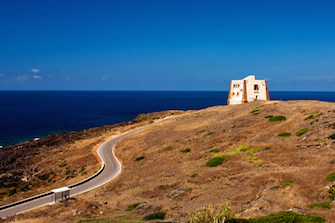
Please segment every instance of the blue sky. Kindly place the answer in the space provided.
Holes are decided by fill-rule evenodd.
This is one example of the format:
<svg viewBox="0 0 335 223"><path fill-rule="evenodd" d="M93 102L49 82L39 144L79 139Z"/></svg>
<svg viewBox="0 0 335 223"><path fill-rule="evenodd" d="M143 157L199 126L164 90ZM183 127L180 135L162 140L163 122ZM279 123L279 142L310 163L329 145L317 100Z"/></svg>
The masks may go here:
<svg viewBox="0 0 335 223"><path fill-rule="evenodd" d="M190 1L186 0L156 1L60 1L19 1L0 1L0 90L171 90L228 91L230 79L241 79L250 74L255 74L257 79L267 79L270 91L335 91L335 1L285 1L281 0L253 1Z"/></svg>

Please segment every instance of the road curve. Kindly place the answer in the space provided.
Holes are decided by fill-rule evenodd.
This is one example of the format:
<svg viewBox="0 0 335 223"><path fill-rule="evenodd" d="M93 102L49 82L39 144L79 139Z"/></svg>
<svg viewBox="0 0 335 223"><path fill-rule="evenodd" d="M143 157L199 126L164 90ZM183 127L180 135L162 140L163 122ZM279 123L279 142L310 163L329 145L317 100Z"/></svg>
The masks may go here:
<svg viewBox="0 0 335 223"><path fill-rule="evenodd" d="M141 127L112 139L101 144L97 150L98 154L102 161L103 168L102 172L92 179L82 183L70 186L70 197L81 194L94 189L108 182L121 173L122 167L121 163L116 157L114 151L115 146L119 141L128 136L140 131L149 126L154 125L167 119L173 116L169 116L164 119L151 124L146 126ZM37 208L42 206L47 205L52 203L52 198L53 194L44 194L44 196L39 198L33 199L27 202L10 207L3 208L10 205L7 205L0 207L0 219L10 215L17 214Z"/></svg>

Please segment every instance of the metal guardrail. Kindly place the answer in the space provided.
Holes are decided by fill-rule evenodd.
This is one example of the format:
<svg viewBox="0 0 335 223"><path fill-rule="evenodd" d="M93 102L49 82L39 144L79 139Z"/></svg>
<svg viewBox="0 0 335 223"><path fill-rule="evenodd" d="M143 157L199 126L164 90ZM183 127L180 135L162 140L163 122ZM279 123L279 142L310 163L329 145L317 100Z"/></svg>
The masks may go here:
<svg viewBox="0 0 335 223"><path fill-rule="evenodd" d="M53 192L48 192L41 194L19 201L6 205L4 205L0 207L0 211L3 210L19 205L34 200L53 194ZM102 171L103 171L105 167L104 162L101 167L98 172L97 172L93 175L88 178L84 179L84 180L74 184L68 187L71 188L69 189L76 187L85 183L95 178L99 175L100 175Z"/></svg>

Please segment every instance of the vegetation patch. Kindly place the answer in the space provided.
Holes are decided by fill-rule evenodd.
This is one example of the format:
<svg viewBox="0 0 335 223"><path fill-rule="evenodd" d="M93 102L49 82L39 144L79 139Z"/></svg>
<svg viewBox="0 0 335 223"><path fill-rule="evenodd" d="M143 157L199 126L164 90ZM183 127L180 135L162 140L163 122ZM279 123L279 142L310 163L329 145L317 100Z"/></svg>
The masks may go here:
<svg viewBox="0 0 335 223"><path fill-rule="evenodd" d="M329 195L330 194L329 198L332 200L335 200L335 185L332 185L327 187L328 191Z"/></svg>
<svg viewBox="0 0 335 223"><path fill-rule="evenodd" d="M334 133L330 135L329 138L335 140L335 133Z"/></svg>
<svg viewBox="0 0 335 223"><path fill-rule="evenodd" d="M311 127L306 127L305 128L298 130L296 133L295 132L296 136L301 136L307 132L310 128Z"/></svg>
<svg viewBox="0 0 335 223"><path fill-rule="evenodd" d="M277 214L273 214L273 215L256 218L244 219L235 219L230 222L235 223L264 223L268 222L279 223L325 223L326 219L322 217L313 215L309 215L307 214L305 215L290 211L284 211Z"/></svg>
<svg viewBox="0 0 335 223"><path fill-rule="evenodd" d="M196 173L192 175L189 177L193 178L199 175L197 174L199 173Z"/></svg>
<svg viewBox="0 0 335 223"><path fill-rule="evenodd" d="M136 157L135 161L139 161L144 159L145 157L146 156L142 156L137 158Z"/></svg>
<svg viewBox="0 0 335 223"><path fill-rule="evenodd" d="M179 153L187 153L191 151L191 150L192 149L188 148L184 150L179 151L181 152Z"/></svg>
<svg viewBox="0 0 335 223"><path fill-rule="evenodd" d="M322 140L317 141L320 143L326 142L326 139L322 139Z"/></svg>
<svg viewBox="0 0 335 223"><path fill-rule="evenodd" d="M312 204L308 206L308 207L312 209L317 208L331 209L332 208L332 204L328 202L321 202L323 203L316 204Z"/></svg>
<svg viewBox="0 0 335 223"><path fill-rule="evenodd" d="M310 119L315 116L311 115L309 115L308 117L303 120L305 121Z"/></svg>
<svg viewBox="0 0 335 223"><path fill-rule="evenodd" d="M198 132L198 134L206 132L208 130L202 130Z"/></svg>
<svg viewBox="0 0 335 223"><path fill-rule="evenodd" d="M289 132L282 132L277 135L279 137L290 137L291 135L291 133Z"/></svg>
<svg viewBox="0 0 335 223"><path fill-rule="evenodd" d="M334 123L331 128L334 129L335 129L335 123Z"/></svg>
<svg viewBox="0 0 335 223"><path fill-rule="evenodd" d="M172 207L171 210L180 209L184 207L181 206L174 206L176 207Z"/></svg>
<svg viewBox="0 0 335 223"><path fill-rule="evenodd" d="M331 181L329 182L335 181L335 172L330 172L332 173L328 173L325 179L327 181Z"/></svg>
<svg viewBox="0 0 335 223"><path fill-rule="evenodd" d="M233 151L226 151L222 153L217 155L216 158L217 156L222 157L229 157L239 154L240 152L244 152L248 150L249 149L249 145L248 144L244 144L244 145L238 148Z"/></svg>
<svg viewBox="0 0 335 223"><path fill-rule="evenodd" d="M255 109L252 111L250 112L253 113L258 112L260 110L256 108L257 109Z"/></svg>
<svg viewBox="0 0 335 223"><path fill-rule="evenodd" d="M254 116L259 114L261 113L253 113Z"/></svg>
<svg viewBox="0 0 335 223"><path fill-rule="evenodd" d="M144 221L138 217L133 215L123 215L121 216L114 216L110 218L102 218L98 217L86 219L81 219L76 221L76 223L143 223Z"/></svg>
<svg viewBox="0 0 335 223"><path fill-rule="evenodd" d="M225 160L225 158L223 157L215 157L213 158L206 163L206 166L211 167L215 167L224 162Z"/></svg>
<svg viewBox="0 0 335 223"><path fill-rule="evenodd" d="M265 118L269 118L273 117L271 114L270 116L266 116Z"/></svg>
<svg viewBox="0 0 335 223"><path fill-rule="evenodd" d="M206 135L211 135L215 133L213 130L212 132L210 132Z"/></svg>
<svg viewBox="0 0 335 223"><path fill-rule="evenodd" d="M165 212L155 212L157 213L153 213L145 216L144 219L146 221L154 220L157 219L161 219L161 220L165 219L165 217L167 213Z"/></svg>
<svg viewBox="0 0 335 223"><path fill-rule="evenodd" d="M250 154L254 153L259 152L260 149L258 147L254 147L256 148L250 150L245 153Z"/></svg>
<svg viewBox="0 0 335 223"><path fill-rule="evenodd" d="M285 121L286 119L286 117L284 116L267 116L269 117L269 121L273 122L280 121Z"/></svg>
<svg viewBox="0 0 335 223"><path fill-rule="evenodd" d="M198 209L195 211L190 213L190 223L207 223L230 222L234 222L233 219L234 215L231 211L230 204L229 202L225 205L221 205L216 209L213 208L212 205L206 206L206 205L202 208Z"/></svg>
<svg viewBox="0 0 335 223"><path fill-rule="evenodd" d="M163 149L165 150L169 150L173 148L172 146L167 146L167 147Z"/></svg>
<svg viewBox="0 0 335 223"><path fill-rule="evenodd" d="M218 148L214 148L216 149L213 149L207 152L210 153L218 153L220 150Z"/></svg>
<svg viewBox="0 0 335 223"><path fill-rule="evenodd" d="M256 156L252 157L253 158L249 157L245 158L245 160L256 165L258 167L262 167L263 165L263 163L261 159L260 159Z"/></svg>
<svg viewBox="0 0 335 223"><path fill-rule="evenodd" d="M282 188L285 188L293 185L294 181L290 180L286 180L288 181L284 181L283 184Z"/></svg>
<svg viewBox="0 0 335 223"><path fill-rule="evenodd" d="M318 112L320 111L317 111L309 113L309 115L312 115L320 113Z"/></svg>
<svg viewBox="0 0 335 223"><path fill-rule="evenodd" d="M130 204L132 205L127 205L127 209L124 211L131 211L135 209L135 208L141 204L145 204L148 202L137 202L139 203Z"/></svg>

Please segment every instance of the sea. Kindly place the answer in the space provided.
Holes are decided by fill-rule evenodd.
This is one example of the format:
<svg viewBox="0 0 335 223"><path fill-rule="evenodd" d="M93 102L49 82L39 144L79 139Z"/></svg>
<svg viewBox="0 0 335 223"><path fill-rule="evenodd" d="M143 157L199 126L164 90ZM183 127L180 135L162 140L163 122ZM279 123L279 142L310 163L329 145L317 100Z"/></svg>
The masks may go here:
<svg viewBox="0 0 335 223"><path fill-rule="evenodd" d="M2 146L15 144L26 141L47 136L51 134L68 132L96 127L104 125L110 125L125 121L132 121L138 114L170 110L196 110L214 106L227 104L228 92L224 91L0 91L0 145ZM275 92L269 92L270 100L318 100L322 101L335 102L335 92Z"/></svg>

